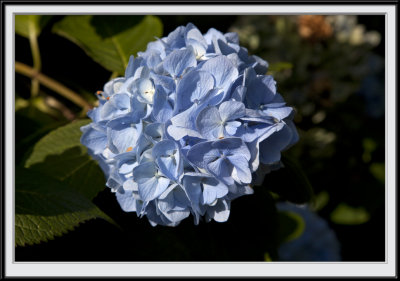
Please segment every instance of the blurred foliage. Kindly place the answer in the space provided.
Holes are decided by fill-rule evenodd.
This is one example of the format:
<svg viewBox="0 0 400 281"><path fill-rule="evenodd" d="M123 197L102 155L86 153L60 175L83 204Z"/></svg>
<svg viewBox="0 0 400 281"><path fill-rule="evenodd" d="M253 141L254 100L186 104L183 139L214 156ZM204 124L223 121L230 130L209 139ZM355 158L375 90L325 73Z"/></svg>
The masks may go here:
<svg viewBox="0 0 400 281"><path fill-rule="evenodd" d="M370 218L368 213L365 209L361 207L355 208L342 203L331 213L331 220L336 223L341 224L349 224L351 225L356 224L361 224L367 222Z"/></svg>
<svg viewBox="0 0 400 281"><path fill-rule="evenodd" d="M277 81L278 91L282 94L289 105L294 106L297 112L295 122L300 134L300 141L285 154L299 160L313 187L316 195L312 204L313 209L330 222L344 245L342 252L345 260L356 256L360 260L366 258L354 253L355 244L351 235L345 234L344 225L358 229L370 229L366 238L358 240L360 244L375 237L379 237L380 257L384 256L384 249L385 165L385 117L384 51L383 44L384 19L377 17L363 17L339 15L324 16L314 15L292 16L259 16L241 16L229 30L238 32L241 43L253 53L267 60L271 66L269 71ZM372 21L380 30L368 30L364 24L371 25ZM374 229L373 225L379 225L381 229ZM373 256L372 252L363 254Z"/></svg>
<svg viewBox="0 0 400 281"><path fill-rule="evenodd" d="M280 242L281 243L287 242L297 238L301 235L304 230L305 226L304 220L300 215L293 212L287 211L281 211L278 213L279 221L279 230L278 230Z"/></svg>
<svg viewBox="0 0 400 281"><path fill-rule="evenodd" d="M31 91L32 80L20 74L16 75L15 111L16 165L16 242L19 246L49 241L36 245L16 248L16 260L52 260L75 261L79 260L148 261L274 261L279 259L278 248L282 242L297 238L304 229L301 217L288 212L277 212L275 202L287 200L299 204L309 203L316 212L328 221L341 241L343 260L371 260L374 254L379 261L384 259L384 188L385 182L384 69L383 54L376 51L380 44L382 32L371 31L358 23L356 16L157 16L49 16L25 15L16 17L16 60L34 66L35 52L29 52L33 42L25 40L32 35L40 46L42 73L67 86L95 107L95 93L112 77L123 74L129 56L145 49L148 42L167 34L180 25L192 22L204 33L212 27L225 32L234 31L239 33L241 44L270 63L269 72L277 81L278 89L289 105L296 108L295 122L300 134L300 142L283 154L283 168L268 173L262 185L254 187L255 195L234 199L229 221L221 224L214 222L195 226L189 218L176 228L151 227L146 220L122 211L110 190L106 189L103 173L79 142L79 128L89 120L79 120L86 113L68 99L42 85L35 96ZM367 254L360 252L362 241L376 241ZM360 247L355 250L355 235L362 232L364 239L358 239ZM105 219L85 222L94 218ZM379 24L385 27L382 19Z"/></svg>

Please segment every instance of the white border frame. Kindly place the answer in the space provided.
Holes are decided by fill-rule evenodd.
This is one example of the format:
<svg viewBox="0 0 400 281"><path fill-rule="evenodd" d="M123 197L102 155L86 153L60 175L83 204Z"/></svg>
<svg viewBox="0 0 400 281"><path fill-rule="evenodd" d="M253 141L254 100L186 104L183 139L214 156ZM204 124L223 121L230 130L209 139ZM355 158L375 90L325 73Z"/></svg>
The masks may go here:
<svg viewBox="0 0 400 281"><path fill-rule="evenodd" d="M289 6L275 5L212 5L212 9L206 5L51 5L11 5L5 5L5 145L5 277L24 276L96 276L100 277L115 276L228 276L236 277L243 276L284 276L288 277L315 276L333 276L366 277L379 276L394 277L396 273L396 178L396 79L396 5L293 5ZM56 262L52 263L40 262L14 262L14 239L13 235L14 219L14 166L6 163L14 163L14 153L15 149L14 134L14 14L116 14L260 14L366 14L386 14L386 22L386 158L386 262L309 263L285 263L275 262L271 263L255 262L238 263L218 262L213 263L191 262L184 263L174 262L154 263L146 262L118 262L113 263L99 262Z"/></svg>

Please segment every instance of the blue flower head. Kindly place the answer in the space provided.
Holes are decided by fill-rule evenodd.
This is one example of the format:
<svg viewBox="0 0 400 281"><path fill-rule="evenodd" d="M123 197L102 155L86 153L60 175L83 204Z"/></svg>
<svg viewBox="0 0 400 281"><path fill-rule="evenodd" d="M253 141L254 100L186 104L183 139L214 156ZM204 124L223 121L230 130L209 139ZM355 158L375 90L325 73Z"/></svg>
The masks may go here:
<svg viewBox="0 0 400 281"><path fill-rule="evenodd" d="M341 261L341 246L339 241L336 236L335 232L330 228L327 222L317 214L307 205L297 205L286 202L279 202L276 209L280 212L287 212L300 217L304 224L304 230L299 236L283 243L278 249L279 260L284 261L298 261L303 262L324 261Z"/></svg>
<svg viewBox="0 0 400 281"><path fill-rule="evenodd" d="M81 128L83 134L80 140L99 163L107 177L107 186L111 188L124 211L147 217L152 225L176 226L192 213L196 225L200 220L224 222L229 218L231 200L253 192L250 186L259 175L260 165L270 171L280 163L281 152L295 143L298 139L297 131L292 121L293 109L287 106L278 91L273 77L265 74L268 69L268 63L257 56L250 56L245 48L239 45L238 35L234 33L222 33L212 28L204 35L192 23L178 28L167 36L149 43L145 52L139 52L136 58L131 56L124 76L112 80L105 84L103 92L99 93L99 106L87 113L93 122Z"/></svg>

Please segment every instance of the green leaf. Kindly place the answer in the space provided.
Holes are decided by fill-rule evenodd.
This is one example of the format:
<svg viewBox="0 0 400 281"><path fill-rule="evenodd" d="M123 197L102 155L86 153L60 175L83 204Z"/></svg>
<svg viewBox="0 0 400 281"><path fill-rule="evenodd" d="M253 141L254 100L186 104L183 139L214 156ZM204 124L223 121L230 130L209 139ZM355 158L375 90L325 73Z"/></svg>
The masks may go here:
<svg viewBox="0 0 400 281"><path fill-rule="evenodd" d="M68 16L54 25L53 32L65 37L78 45L94 60L110 71L124 74L130 55L136 55L138 51L144 51L148 42L155 40L155 37L161 37L162 33L162 23L157 17L151 16L140 17L138 16L103 16L81 15Z"/></svg>
<svg viewBox="0 0 400 281"><path fill-rule="evenodd" d="M305 223L303 218L298 214L294 212L286 211L279 211L278 213L278 217L279 225L278 230L279 244L287 242L297 238L301 236L301 235L304 231L305 227Z"/></svg>
<svg viewBox="0 0 400 281"><path fill-rule="evenodd" d="M30 156L25 163L25 167L39 172L64 182L74 189L78 191L89 199L94 198L98 193L104 189L105 185L105 178L103 173L95 161L88 155L87 150L80 142L81 132L80 127L87 124L91 121L87 119L75 122L59 128L51 132L36 143Z"/></svg>
<svg viewBox="0 0 400 281"><path fill-rule="evenodd" d="M45 175L20 167L16 167L15 180L15 241L16 245L21 246L36 244L48 240L72 230L81 223L91 219L100 218L104 219L109 222L115 224L111 218L110 218L99 209L89 200L79 193L70 188L64 184Z"/></svg>
<svg viewBox="0 0 400 281"><path fill-rule="evenodd" d="M370 171L373 176L383 184L385 184L385 163L372 163L370 166Z"/></svg>
<svg viewBox="0 0 400 281"><path fill-rule="evenodd" d="M32 35L36 37L40 35L41 31L51 18L53 16L31 15L16 15L15 18L15 32L18 34L27 38L29 38L30 34L31 33L33 34Z"/></svg>
<svg viewBox="0 0 400 281"><path fill-rule="evenodd" d="M319 211L323 209L328 203L329 201L329 197L330 197L328 192L326 191L322 191L314 197L316 198L315 199L313 203L312 207L314 211Z"/></svg>
<svg viewBox="0 0 400 281"><path fill-rule="evenodd" d="M293 67L293 65L291 63L287 62L279 62L275 63L271 63L268 68L268 72L273 73L280 72L286 70L292 69Z"/></svg>
<svg viewBox="0 0 400 281"><path fill-rule="evenodd" d="M268 252L264 254L264 261L269 262L273 261L269 253Z"/></svg>
<svg viewBox="0 0 400 281"><path fill-rule="evenodd" d="M343 203L340 203L336 208L331 214L331 221L337 224L353 225L357 224L361 224L366 222L369 221L370 216L368 212L362 207L353 207Z"/></svg>

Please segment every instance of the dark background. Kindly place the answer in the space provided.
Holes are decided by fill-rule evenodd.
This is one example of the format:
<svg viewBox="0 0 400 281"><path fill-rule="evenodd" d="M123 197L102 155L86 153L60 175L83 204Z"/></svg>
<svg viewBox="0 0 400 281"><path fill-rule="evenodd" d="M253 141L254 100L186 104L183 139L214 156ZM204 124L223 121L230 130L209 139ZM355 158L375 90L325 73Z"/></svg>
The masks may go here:
<svg viewBox="0 0 400 281"><path fill-rule="evenodd" d="M193 260L208 261L263 260L263 253L271 246L263 242L266 238L274 240L271 228L276 223L273 218L264 215L260 206L271 200L270 196L258 187L255 195L233 200L231 216L227 223L221 224L213 222L194 226L191 218L185 219L179 227L173 228L159 226L152 228L145 218L139 219L136 215L123 212L111 192L107 188L95 198L94 202L124 229L124 232L102 220L93 220L81 225L74 230L51 241L34 246L16 247L16 261L118 261ZM329 203L317 213L329 222L330 227L334 230L342 246L342 261L385 261L385 221L384 186L373 178L366 164L361 161L363 151L361 143L363 138L367 136L374 139L378 145L372 156L373 161L384 162L385 158L384 150L385 128L384 116L372 118L365 114L366 101L363 97L355 94L327 110L327 119L320 125L335 131L337 136L335 144L336 151L330 160L302 152L302 159L299 159L316 192L327 191L330 196ZM51 32L51 23L43 31L39 39L42 58L42 72L72 88L76 85L90 93L101 89L110 76L110 72L102 68L73 43ZM159 16L164 26L164 37L178 26L193 22L204 34L211 26L225 33L238 20L238 16L185 16ZM329 218L332 211L343 200L356 206L363 205L367 207L374 204L369 221L359 225L345 225L332 223ZM385 58L384 36L384 16L358 16L358 23L365 25L367 30L376 30L382 35L381 43L367 52ZM32 62L28 39L15 35L15 59L31 66ZM30 79L16 75L16 90L21 97L29 97ZM314 125L308 119L304 118L295 125L300 129L306 131ZM268 187L281 184L278 171L263 185ZM16 131L16 142L31 132L22 130L17 120ZM79 111L71 102L60 99L72 110ZM51 21L56 22L61 16L55 16ZM284 89L286 81L278 81ZM385 75L380 74L380 78L382 82ZM354 126L346 125L354 121ZM365 195L369 199L361 200ZM269 57L262 57L269 62ZM286 99L284 90L282 94Z"/></svg>

